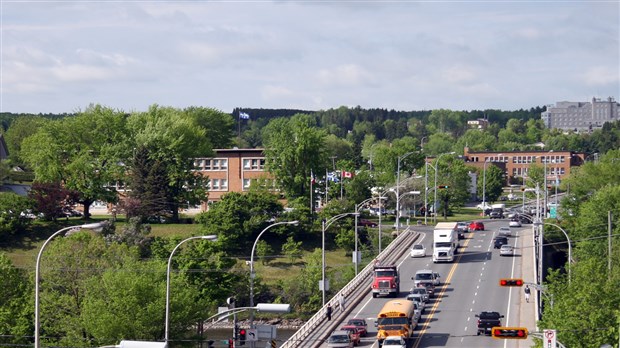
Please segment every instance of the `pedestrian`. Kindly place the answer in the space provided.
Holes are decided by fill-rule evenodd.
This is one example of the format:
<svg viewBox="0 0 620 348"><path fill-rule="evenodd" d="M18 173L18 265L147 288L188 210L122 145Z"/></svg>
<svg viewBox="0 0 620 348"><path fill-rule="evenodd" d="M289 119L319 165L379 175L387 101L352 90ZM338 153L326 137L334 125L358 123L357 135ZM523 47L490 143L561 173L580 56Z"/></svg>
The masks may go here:
<svg viewBox="0 0 620 348"><path fill-rule="evenodd" d="M530 290L530 289L528 285L527 284L524 290L526 302L528 302L529 304Z"/></svg>
<svg viewBox="0 0 620 348"><path fill-rule="evenodd" d="M344 294L341 293L338 300L339 306L342 311L346 310L345 309L345 301Z"/></svg>
<svg viewBox="0 0 620 348"><path fill-rule="evenodd" d="M330 304L328 304L326 311L326 316L328 321L331 321L332 312L332 308Z"/></svg>

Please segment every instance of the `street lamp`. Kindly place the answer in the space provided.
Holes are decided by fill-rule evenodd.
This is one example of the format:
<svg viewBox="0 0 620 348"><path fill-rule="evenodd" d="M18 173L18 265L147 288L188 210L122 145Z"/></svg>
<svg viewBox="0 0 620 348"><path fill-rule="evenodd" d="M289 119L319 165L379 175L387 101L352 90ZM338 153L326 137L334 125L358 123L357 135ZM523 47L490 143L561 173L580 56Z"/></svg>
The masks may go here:
<svg viewBox="0 0 620 348"><path fill-rule="evenodd" d="M166 297L165 320L165 342L168 342L169 338L169 318L170 296L170 278L171 264L173 256L177 249L184 243L188 241L196 239L200 239L212 241L217 241L217 235L206 235L204 236L196 236L187 238L178 243L172 251L169 257L167 265L166 290Z"/></svg>
<svg viewBox="0 0 620 348"><path fill-rule="evenodd" d="M99 232L107 225L107 221L102 222L94 223L66 227L59 230L50 236L44 243L39 251L36 261L35 276L35 343L35 348L40 348L40 323L39 294L40 272L40 262L42 254L45 248L52 239L63 232L81 229L86 229L95 231Z"/></svg>
<svg viewBox="0 0 620 348"><path fill-rule="evenodd" d="M438 221L437 220L437 185L439 166L439 162L440 158L444 155L451 155L456 153L454 152L451 152L447 153L443 153L438 156L436 160L434 170L435 168L435 174L434 191L435 189L434 196L434 210L433 208L434 216L434 222Z"/></svg>
<svg viewBox="0 0 620 348"><path fill-rule="evenodd" d="M359 208L366 203L378 198L376 197L372 197L363 201L356 205L355 206L355 226L354 224L355 231L355 246L353 258L355 266L355 275L359 274L358 273L358 264L359 260L358 253L358 226ZM379 198L378 196L379 201L382 201L380 200L388 197L384 197L380 196ZM381 208L379 208L379 214L381 214ZM379 227L381 222L382 221L379 221Z"/></svg>
<svg viewBox="0 0 620 348"><path fill-rule="evenodd" d="M568 271L569 285L571 281L571 268L570 264L572 261L572 251L571 242L569 237L567 233L563 228L556 224L547 222L537 222L533 225L540 226L543 224L554 226L559 229L563 232L567 240L568 246Z"/></svg>
<svg viewBox="0 0 620 348"><path fill-rule="evenodd" d="M400 196L399 192L400 182L400 166L401 160L405 159L408 156L415 153L418 153L418 151L413 151L411 152L406 153L403 155L398 157L397 166L397 174L396 195L397 199L396 206L396 217L397 221L396 226L398 231L400 228L400 204L398 197Z"/></svg>
<svg viewBox="0 0 620 348"><path fill-rule="evenodd" d="M326 262L325 259L325 231L333 222L349 215L359 215L357 212L355 213L345 213L333 216L329 219L323 219L322 222L322 278L321 282L322 298L322 303L324 307L326 300L325 267Z"/></svg>
<svg viewBox="0 0 620 348"><path fill-rule="evenodd" d="M257 244L261 236L268 230L273 227L280 225L297 225L300 223L296 220L294 221L288 221L278 222L270 225L263 229L259 234L256 239L254 243L251 251L250 270L250 307L254 307L254 296L253 287L255 275L253 266L254 262L254 255ZM252 310L250 318L250 327L253 328L254 313Z"/></svg>

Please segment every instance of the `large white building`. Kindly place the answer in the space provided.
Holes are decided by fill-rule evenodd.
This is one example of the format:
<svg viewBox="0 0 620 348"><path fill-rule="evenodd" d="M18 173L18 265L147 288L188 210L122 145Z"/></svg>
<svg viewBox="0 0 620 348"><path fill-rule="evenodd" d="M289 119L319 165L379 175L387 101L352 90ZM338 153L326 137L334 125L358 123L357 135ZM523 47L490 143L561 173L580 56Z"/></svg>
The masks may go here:
<svg viewBox="0 0 620 348"><path fill-rule="evenodd" d="M606 101L598 98L592 98L592 102L569 102L567 101L557 102L555 106L551 105L547 107L547 110L541 113L541 117L546 127L552 129L559 129L567 131L590 131L602 127L604 123L620 120L620 105L615 101L613 97L608 97Z"/></svg>

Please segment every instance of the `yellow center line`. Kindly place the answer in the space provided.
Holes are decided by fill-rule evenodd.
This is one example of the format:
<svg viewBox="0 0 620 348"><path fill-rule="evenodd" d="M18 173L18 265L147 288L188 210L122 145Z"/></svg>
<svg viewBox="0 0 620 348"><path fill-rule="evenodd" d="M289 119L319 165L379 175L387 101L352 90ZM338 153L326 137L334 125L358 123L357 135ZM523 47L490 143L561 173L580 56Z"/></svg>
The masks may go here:
<svg viewBox="0 0 620 348"><path fill-rule="evenodd" d="M427 327L430 323L443 295L445 291L445 286L442 286L441 292L436 296L436 300L426 320L426 322L420 332L412 348L418 348L422 340L422 338L426 331ZM449 272L448 276L444 282L444 285L449 283L457 268L460 260L463 254L460 251L454 263ZM467 238L463 245L460 249L466 248L472 238Z"/></svg>

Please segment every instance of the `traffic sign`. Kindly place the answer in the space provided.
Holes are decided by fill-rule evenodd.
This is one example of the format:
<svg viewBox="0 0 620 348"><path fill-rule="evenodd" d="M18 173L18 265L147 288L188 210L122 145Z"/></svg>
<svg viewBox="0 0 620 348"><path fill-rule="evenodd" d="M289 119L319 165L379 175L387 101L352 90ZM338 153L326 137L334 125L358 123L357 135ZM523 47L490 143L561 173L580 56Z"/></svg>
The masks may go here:
<svg viewBox="0 0 620 348"><path fill-rule="evenodd" d="M545 329L544 331L543 329L543 336L544 336L543 340L543 344L544 348L555 348L557 343L556 342L556 330Z"/></svg>
<svg viewBox="0 0 620 348"><path fill-rule="evenodd" d="M246 332L246 341L258 341L258 330L256 329L247 329Z"/></svg>

